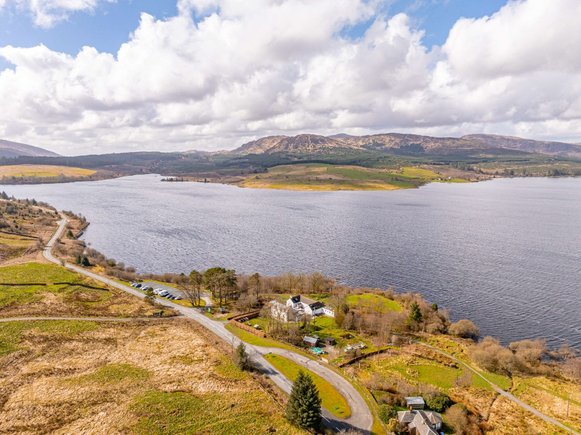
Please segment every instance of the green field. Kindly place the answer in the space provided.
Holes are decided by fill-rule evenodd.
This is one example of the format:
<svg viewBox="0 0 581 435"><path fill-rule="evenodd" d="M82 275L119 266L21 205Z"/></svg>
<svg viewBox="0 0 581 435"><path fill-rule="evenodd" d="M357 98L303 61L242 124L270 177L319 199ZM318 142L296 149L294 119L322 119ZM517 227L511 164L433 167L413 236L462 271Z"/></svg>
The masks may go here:
<svg viewBox="0 0 581 435"><path fill-rule="evenodd" d="M371 293L364 293L366 294L354 295L348 295L346 302L351 307L369 308L382 313L391 312L399 312L403 310L403 307L396 301L388 298L382 295Z"/></svg>
<svg viewBox="0 0 581 435"><path fill-rule="evenodd" d="M122 364L108 364L99 368L95 372L75 378L71 379L76 382L95 382L101 384L118 383L126 381L131 382L141 382L151 378L151 372L131 364L124 363Z"/></svg>
<svg viewBox="0 0 581 435"><path fill-rule="evenodd" d="M322 406L334 415L341 418L348 418L351 414L351 410L345 398L327 381L313 372L305 369L294 362L284 357L273 354L268 354L264 356L269 362L289 379L294 382L300 370L309 374L312 378L319 391L322 402Z"/></svg>
<svg viewBox="0 0 581 435"><path fill-rule="evenodd" d="M276 434L302 433L290 427L281 416L280 412L274 413L259 396L246 392L236 392L225 394L210 393L198 395L182 392L149 391L134 400L131 410L138 418L137 424L131 428L133 433L142 434L183 434L190 433L217 434L268 433L270 428L276 428Z"/></svg>
<svg viewBox="0 0 581 435"><path fill-rule="evenodd" d="M391 190L407 188L415 188L432 181L466 181L457 179L448 179L431 170L417 167L403 167L399 169L373 168L367 168L356 166L319 164L299 164L278 166L269 169L267 173L247 177L239 184L243 187L297 190Z"/></svg>
<svg viewBox="0 0 581 435"><path fill-rule="evenodd" d="M272 339L267 338L263 338L255 335L230 324L228 324L224 327L229 331L245 342L253 345L265 347L274 347L287 349L292 350L296 350L291 346L286 344Z"/></svg>
<svg viewBox="0 0 581 435"><path fill-rule="evenodd" d="M0 317L42 316L47 315L67 317L89 317L93 316L126 317L148 316L160 310L122 291L105 287L101 284L70 271L56 264L26 263L10 266L0 267Z"/></svg>
<svg viewBox="0 0 581 435"><path fill-rule="evenodd" d="M44 294L49 293L58 294L66 300L89 306L107 301L112 295L105 288L95 284L74 273L69 271L63 267L53 264L28 263L0 268L0 309L12 305L22 305L41 300ZM84 300L75 300L74 293L83 291ZM18 285L4 285L6 284L20 284Z"/></svg>

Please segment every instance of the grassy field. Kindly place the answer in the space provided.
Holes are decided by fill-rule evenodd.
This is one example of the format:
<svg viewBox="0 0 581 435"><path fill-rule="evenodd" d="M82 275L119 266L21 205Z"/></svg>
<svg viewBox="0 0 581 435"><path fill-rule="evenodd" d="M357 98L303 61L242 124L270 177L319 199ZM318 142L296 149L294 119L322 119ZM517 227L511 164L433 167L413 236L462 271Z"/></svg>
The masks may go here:
<svg viewBox="0 0 581 435"><path fill-rule="evenodd" d="M319 391L322 402L322 406L335 416L342 418L346 418L350 417L351 413L350 407L344 397L327 381L318 375L303 368L287 358L273 354L268 354L264 356L269 362L289 379L294 381L298 375L299 371L302 370L309 374L312 378Z"/></svg>
<svg viewBox="0 0 581 435"><path fill-rule="evenodd" d="M31 335L38 335L58 341L64 338L72 338L81 333L97 329L97 324L93 322L73 321L25 321L0 323L0 357L18 351L24 347L23 342Z"/></svg>
<svg viewBox="0 0 581 435"><path fill-rule="evenodd" d="M0 433L166 433L170 434L193 433L222 434L267 433L274 427L277 433L288 434L303 433L288 425L283 416L283 411L270 395L260 388L249 374L238 369L226 355L205 337L205 331L190 322L182 319L149 321L138 321L125 324L85 322L12 322L0 324L0 340L11 340L12 352L0 354L0 404Z"/></svg>
<svg viewBox="0 0 581 435"><path fill-rule="evenodd" d="M159 310L144 302L116 289L109 289L100 284L76 274L58 265L41 263L26 263L10 266L0 267L0 317L33 316L51 315L56 316L109 316L113 317L134 316L147 316Z"/></svg>
<svg viewBox="0 0 581 435"><path fill-rule="evenodd" d="M579 431L581 430L581 389L578 384L574 384L561 379L551 379L539 376L534 376L530 377L515 377L514 384L513 394L543 412L561 421L565 424Z"/></svg>
<svg viewBox="0 0 581 435"><path fill-rule="evenodd" d="M429 169L414 167L405 167L398 169L368 168L356 166L344 166L320 164L300 164L279 166L269 169L268 173L248 177L239 184L243 187L297 190L314 190L323 191L346 190L392 190L406 188L415 188L432 181L455 182L466 181L459 179L449 179Z"/></svg>
<svg viewBox="0 0 581 435"><path fill-rule="evenodd" d="M364 294L356 294L348 295L346 301L350 307L355 307L371 309L376 312L386 313L391 311L395 312L399 312L403 310L403 307L397 302L382 295L370 293L366 293Z"/></svg>
<svg viewBox="0 0 581 435"><path fill-rule="evenodd" d="M42 165L10 165L8 166L0 166L0 179L5 178L53 178L57 177L78 178L84 178L95 174L96 171L88 169L62 166Z"/></svg>
<svg viewBox="0 0 581 435"><path fill-rule="evenodd" d="M226 329L231 332L239 338L247 343L258 346L267 347L274 347L292 350L296 350L291 346L286 344L269 338L263 338L255 335L230 324L226 324Z"/></svg>

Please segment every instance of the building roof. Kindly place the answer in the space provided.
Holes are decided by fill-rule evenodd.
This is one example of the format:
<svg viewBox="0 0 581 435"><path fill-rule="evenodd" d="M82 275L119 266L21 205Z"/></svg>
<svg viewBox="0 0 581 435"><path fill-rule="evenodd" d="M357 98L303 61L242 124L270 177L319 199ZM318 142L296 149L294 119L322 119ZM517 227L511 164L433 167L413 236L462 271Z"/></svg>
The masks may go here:
<svg viewBox="0 0 581 435"><path fill-rule="evenodd" d="M303 341L308 343L311 344L316 345L318 343L319 339L315 337L305 336L303 339Z"/></svg>
<svg viewBox="0 0 581 435"><path fill-rule="evenodd" d="M431 427L435 424L430 421L430 419L425 411L415 411L415 415L413 420L409 425L410 428L415 428L417 433L420 435L438 435L438 432Z"/></svg>
<svg viewBox="0 0 581 435"><path fill-rule="evenodd" d="M409 428L415 428L415 432L420 435L438 435L438 432L432 427L436 427L442 423L442 417L436 412L416 410L418 411L398 411L398 421L402 424L409 426Z"/></svg>
<svg viewBox="0 0 581 435"><path fill-rule="evenodd" d="M425 402L423 398L419 396L414 396L416 397L405 397L406 402L407 406L425 406Z"/></svg>
<svg viewBox="0 0 581 435"><path fill-rule="evenodd" d="M295 304L300 302L307 305L311 307L311 309L318 309L324 307L325 305L323 302L317 301L306 297L301 295L296 295L298 296L293 296L289 299Z"/></svg>
<svg viewBox="0 0 581 435"><path fill-rule="evenodd" d="M398 421L403 424L408 424L412 422L415 416L414 412L408 411L398 411Z"/></svg>

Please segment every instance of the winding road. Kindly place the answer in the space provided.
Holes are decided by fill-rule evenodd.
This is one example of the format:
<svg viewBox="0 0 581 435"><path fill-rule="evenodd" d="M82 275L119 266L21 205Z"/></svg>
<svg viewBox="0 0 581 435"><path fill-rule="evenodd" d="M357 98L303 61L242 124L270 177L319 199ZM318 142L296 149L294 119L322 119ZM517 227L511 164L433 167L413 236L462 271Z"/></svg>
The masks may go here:
<svg viewBox="0 0 581 435"><path fill-rule="evenodd" d="M373 416L367 404L359 392L344 378L334 371L314 360L285 349L255 346L245 343L248 353L256 368L267 375L275 384L288 394L292 388L293 383L266 360L263 356L269 353L274 353L283 356L308 369L330 382L346 399L351 409L351 417L347 419L339 419L323 409L323 418L326 426L338 431L344 429L354 429L365 434L370 434L373 423ZM68 221L67 217L61 214L62 219L59 223L58 228L44 249L43 254L48 261L61 265L72 271L133 295L140 298L145 298L144 293L106 277L94 273L72 264L63 261L54 256L52 252L53 248L64 232ZM210 319L195 309L185 307L166 300L157 299L160 304L172 308L184 316L197 322L234 347L239 345L241 340L225 328L225 323Z"/></svg>

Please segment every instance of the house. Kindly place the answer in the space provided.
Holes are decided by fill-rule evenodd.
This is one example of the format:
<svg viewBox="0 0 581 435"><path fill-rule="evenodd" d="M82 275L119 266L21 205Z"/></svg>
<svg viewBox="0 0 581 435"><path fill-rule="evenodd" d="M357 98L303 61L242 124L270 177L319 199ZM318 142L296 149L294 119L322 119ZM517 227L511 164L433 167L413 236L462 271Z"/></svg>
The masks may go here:
<svg viewBox="0 0 581 435"><path fill-rule="evenodd" d="M431 411L415 410L408 411L398 411L398 421L403 428L406 428L411 435L439 435L442 428L442 418L440 414Z"/></svg>
<svg viewBox="0 0 581 435"><path fill-rule="evenodd" d="M425 407L425 402L423 398L418 396L419 397L405 397L406 405L406 407L410 410L423 410Z"/></svg>
<svg viewBox="0 0 581 435"><path fill-rule="evenodd" d="M313 300L303 296L299 295L295 296L292 296L287 300L286 305L290 308L296 312L301 315L307 315L311 316L326 315L330 317L334 317L334 311L330 308L326 306L323 302Z"/></svg>
<svg viewBox="0 0 581 435"><path fill-rule="evenodd" d="M318 337L306 336L303 338L303 342L304 342L310 346L313 347L317 347L319 343L319 339Z"/></svg>
<svg viewBox="0 0 581 435"><path fill-rule="evenodd" d="M271 301L269 305L270 305L270 310L272 318L284 322L289 322L298 320L298 316L296 312L292 308L285 304L281 303L277 301Z"/></svg>

